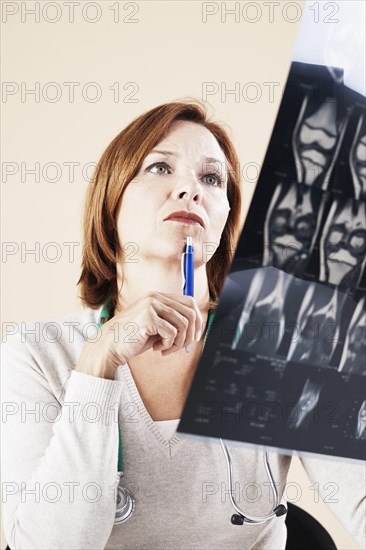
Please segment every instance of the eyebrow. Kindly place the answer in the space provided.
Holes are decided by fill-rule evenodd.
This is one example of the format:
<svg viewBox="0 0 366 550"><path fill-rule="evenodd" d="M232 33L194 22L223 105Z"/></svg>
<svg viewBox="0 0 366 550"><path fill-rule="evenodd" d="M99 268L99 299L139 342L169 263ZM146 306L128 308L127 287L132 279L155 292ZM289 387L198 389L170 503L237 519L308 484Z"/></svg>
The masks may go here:
<svg viewBox="0 0 366 550"><path fill-rule="evenodd" d="M150 151L147 156L154 153L162 154L168 156L177 156L177 153L170 151L166 151L154 149ZM217 162L219 163L226 162L213 157L203 157L202 160L208 163L212 163Z"/></svg>

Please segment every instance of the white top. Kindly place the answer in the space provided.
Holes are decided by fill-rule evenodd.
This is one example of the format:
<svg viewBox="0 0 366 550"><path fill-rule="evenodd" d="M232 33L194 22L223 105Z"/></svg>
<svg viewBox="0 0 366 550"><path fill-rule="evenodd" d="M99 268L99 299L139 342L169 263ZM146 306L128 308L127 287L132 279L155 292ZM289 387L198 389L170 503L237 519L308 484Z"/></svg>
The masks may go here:
<svg viewBox="0 0 366 550"><path fill-rule="evenodd" d="M85 309L55 320L23 323L19 331L1 346L3 415L2 432L2 476L4 532L11 549L94 549L126 550L145 549L284 549L286 542L285 515L258 526L235 526L229 521L234 511L228 496L226 461L219 441L203 441L172 436L174 421L166 423L153 422L142 401L128 365L117 367L115 381L81 373L74 370L85 342L83 331L90 340L91 324L97 326L100 310ZM361 545L365 545L365 465L311 458L302 462L313 483L317 482L321 494L334 514ZM232 459L237 502L249 514L266 515L273 507L262 452L228 444ZM124 469L123 483L134 496L137 505L133 514L125 523L114 525L116 494L118 443L117 413L121 425ZM269 456L272 470L282 500L291 458L271 452ZM330 486L333 498L329 498Z"/></svg>
<svg viewBox="0 0 366 550"><path fill-rule="evenodd" d="M173 420L154 421L155 425L157 425L158 426L160 431L168 441L175 435L180 419L171 419Z"/></svg>

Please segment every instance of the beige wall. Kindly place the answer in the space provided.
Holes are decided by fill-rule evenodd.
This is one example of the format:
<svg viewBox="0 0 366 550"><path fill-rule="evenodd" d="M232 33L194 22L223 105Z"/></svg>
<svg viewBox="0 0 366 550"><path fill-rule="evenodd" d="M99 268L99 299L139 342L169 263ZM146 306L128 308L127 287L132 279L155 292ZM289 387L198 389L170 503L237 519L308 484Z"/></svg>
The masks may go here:
<svg viewBox="0 0 366 550"><path fill-rule="evenodd" d="M2 196L2 240L7 252L2 264L2 329L5 323L60 316L79 308L76 284L79 274L81 243L81 208L87 184L88 163L95 163L111 139L134 117L163 102L189 96L208 100L218 119L228 123L237 146L244 178L244 197L243 220L248 209L258 174L256 168L263 160L286 78L298 25L295 11L276 9L272 23L268 6L259 1L255 9L242 13L238 22L230 14L222 21L221 3L210 3L220 11L203 21L204 3L197 1L162 1L120 2L118 15L115 1L91 2L79 1L80 5L75 7L74 22L70 22L71 14L63 3L44 9L46 2L42 2L39 23L28 11L35 8L35 2L3 2L2 25L3 36L2 75L6 88L3 98L2 149L3 173ZM336 540L339 548L349 549L358 547L322 504L314 504L308 481L295 461L289 477L302 483L304 490L300 505L308 509L325 524ZM239 99L224 92L236 86L240 93ZM28 172L37 162L40 181ZM70 101L71 82L80 84L74 88L74 101ZM39 99L25 92L38 87ZM76 163L74 177L70 177L70 163ZM102 97L93 102L96 90ZM204 98L204 89L214 92ZM75 243L74 258L69 243ZM297 2L298 10L302 9L303 2ZM60 99L51 102L58 92Z"/></svg>

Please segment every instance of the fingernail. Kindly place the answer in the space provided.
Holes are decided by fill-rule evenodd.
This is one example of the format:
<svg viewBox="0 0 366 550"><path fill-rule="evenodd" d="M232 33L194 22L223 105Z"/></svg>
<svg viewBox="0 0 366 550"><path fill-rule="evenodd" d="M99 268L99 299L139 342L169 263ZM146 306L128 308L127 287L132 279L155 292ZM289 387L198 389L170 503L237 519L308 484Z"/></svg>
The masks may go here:
<svg viewBox="0 0 366 550"><path fill-rule="evenodd" d="M190 353L189 352L192 346L192 344L190 344L184 349L186 349L186 353Z"/></svg>
<svg viewBox="0 0 366 550"><path fill-rule="evenodd" d="M196 341L199 342L201 337L201 331L199 330L196 335Z"/></svg>

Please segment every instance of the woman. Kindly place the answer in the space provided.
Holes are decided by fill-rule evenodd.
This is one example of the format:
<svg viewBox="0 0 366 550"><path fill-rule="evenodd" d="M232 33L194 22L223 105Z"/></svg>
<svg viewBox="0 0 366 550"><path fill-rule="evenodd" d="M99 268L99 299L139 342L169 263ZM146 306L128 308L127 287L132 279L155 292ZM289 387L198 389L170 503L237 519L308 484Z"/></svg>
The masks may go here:
<svg viewBox="0 0 366 550"><path fill-rule="evenodd" d="M29 324L20 332L13 335L4 346L3 379L5 409L3 435L4 450L3 472L5 532L10 548L118 549L127 548L285 548L286 536L285 515L262 525L237 527L229 522L233 511L228 495L226 463L219 443L181 439L174 435L207 332L208 312L214 309L238 238L241 201L239 167L236 151L223 127L208 120L204 106L196 102L172 102L153 109L133 121L111 142L99 161L86 198L84 220L84 255L80 281L83 310L48 323ZM325 483L339 483L331 509L352 533L362 541L363 467L347 466L347 472L334 462L313 459L302 461L324 496L330 496ZM252 515L263 515L272 510L271 493L261 453L230 444L237 503ZM123 443L123 485L133 494L137 508L125 523L114 525L119 419ZM182 296L181 257L187 236L192 236L195 255L195 297ZM290 457L270 453L271 466L282 503ZM195 215L196 224L181 221L186 214Z"/></svg>

